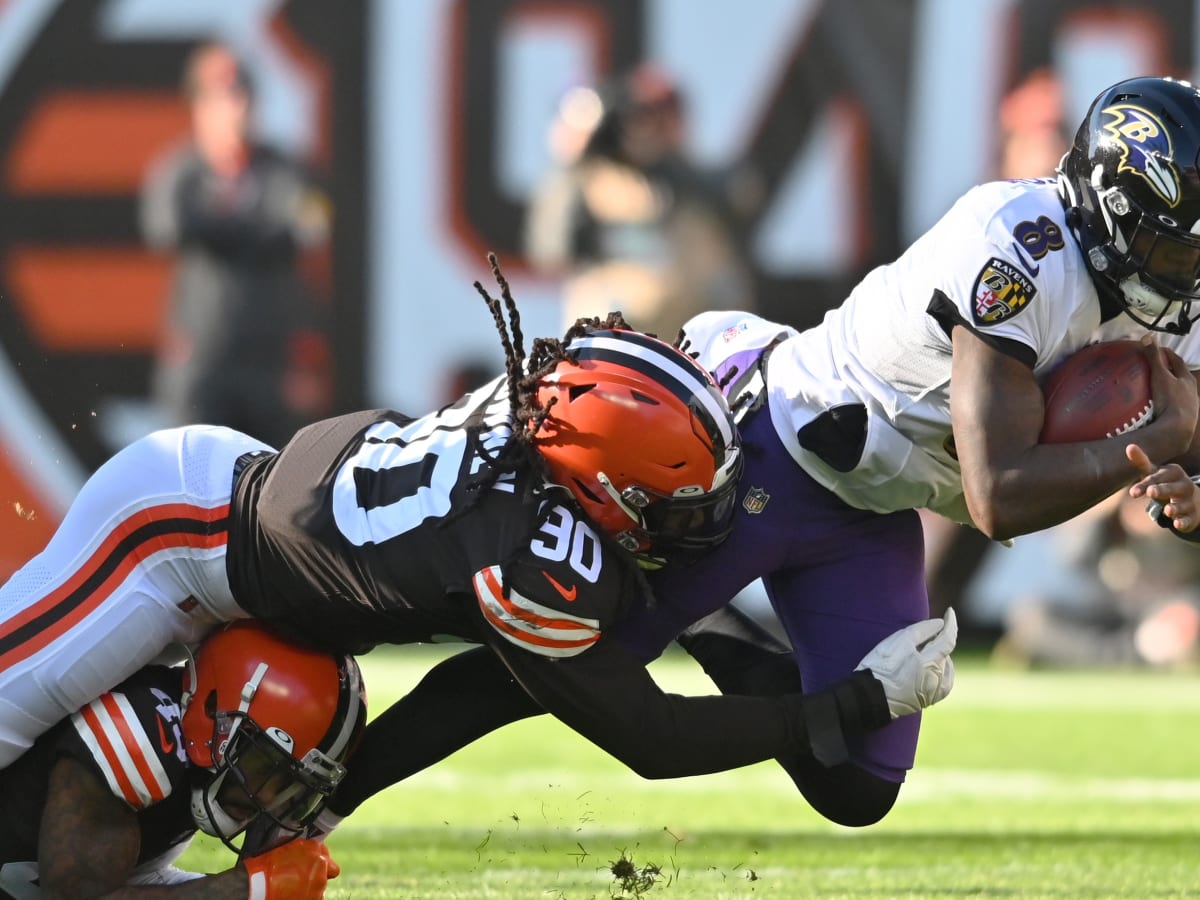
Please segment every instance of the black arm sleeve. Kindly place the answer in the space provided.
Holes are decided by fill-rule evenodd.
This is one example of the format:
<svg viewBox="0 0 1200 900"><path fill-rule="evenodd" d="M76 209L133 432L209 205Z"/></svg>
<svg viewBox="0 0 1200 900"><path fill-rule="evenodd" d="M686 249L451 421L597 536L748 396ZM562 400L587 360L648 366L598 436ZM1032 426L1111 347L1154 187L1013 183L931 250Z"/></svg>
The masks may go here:
<svg viewBox="0 0 1200 900"><path fill-rule="evenodd" d="M603 640L581 655L568 660L545 659L515 646L502 646L500 637L495 647L472 650L441 662L407 695L368 724L362 743L348 763L348 773L330 803L331 811L346 816L369 797L438 761L500 726L546 710L646 778L666 778L720 771L758 762L805 740L807 734L798 697L684 697L662 693L638 659L614 641Z"/></svg>
<svg viewBox="0 0 1200 900"><path fill-rule="evenodd" d="M859 672L831 688L803 699L797 692L773 697L724 696L686 697L663 693L639 659L614 640L604 639L577 658L550 660L509 644L497 635L494 646L463 652L435 666L414 689L368 725L363 742L348 764L348 773L329 805L332 811L345 817L371 796L429 766L502 725L547 711L648 779L678 777L727 770L771 758L812 756L812 734L835 729L849 735L880 726L891 720L881 684L868 672Z"/></svg>
<svg viewBox="0 0 1200 900"><path fill-rule="evenodd" d="M827 729L831 713L839 722L839 731L852 734L890 722L883 688L869 672L859 672L828 689L803 698L798 692L774 697L726 696L683 696L664 693L639 660L619 642L604 638L581 655L554 661L510 645L497 636L492 647L523 689L548 712L647 779L681 777L734 769L784 754L811 749L810 735Z"/></svg>
<svg viewBox="0 0 1200 900"><path fill-rule="evenodd" d="M369 723L361 744L348 764L347 774L328 806L334 812L345 817L371 796L433 764L501 726L543 712L517 684L494 653L484 646L445 659L431 670L414 689Z"/></svg>

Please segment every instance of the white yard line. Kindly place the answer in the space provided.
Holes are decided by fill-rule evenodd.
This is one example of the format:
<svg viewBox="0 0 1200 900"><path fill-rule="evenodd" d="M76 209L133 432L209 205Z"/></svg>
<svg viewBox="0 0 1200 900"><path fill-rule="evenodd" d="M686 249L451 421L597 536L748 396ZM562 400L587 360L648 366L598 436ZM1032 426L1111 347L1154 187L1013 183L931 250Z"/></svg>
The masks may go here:
<svg viewBox="0 0 1200 900"><path fill-rule="evenodd" d="M1066 776L1039 771L942 769L918 766L910 775L902 794L905 803L943 801L949 798L1010 798L1016 801L1031 799L1049 803L1058 800L1076 802L1082 798L1112 801L1194 803L1200 800L1200 779L1158 779L1127 777ZM644 793L750 794L791 789L790 781L772 766L766 765L733 773L695 778L648 781L628 772L574 772L567 770L522 771L504 775L460 771L448 765L428 770L405 782L409 790L464 791L526 791L536 793L552 803L572 801L590 791L602 795Z"/></svg>

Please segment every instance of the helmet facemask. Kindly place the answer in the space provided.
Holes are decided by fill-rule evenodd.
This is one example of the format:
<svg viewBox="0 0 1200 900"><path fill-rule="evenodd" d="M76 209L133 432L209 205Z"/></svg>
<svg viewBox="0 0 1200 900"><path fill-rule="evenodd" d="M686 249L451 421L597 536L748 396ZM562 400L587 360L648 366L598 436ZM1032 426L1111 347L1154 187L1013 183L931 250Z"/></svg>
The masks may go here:
<svg viewBox="0 0 1200 900"><path fill-rule="evenodd" d="M1089 263L1113 281L1124 302L1125 313L1149 330L1185 334L1200 314L1192 311L1192 303L1200 298L1200 236L1183 231L1178 224L1164 215L1155 216L1136 208L1119 186L1096 192L1110 230L1111 250L1106 253L1098 247L1089 252Z"/></svg>
<svg viewBox="0 0 1200 900"><path fill-rule="evenodd" d="M236 853L240 849L232 842L256 823L271 833L273 842L277 844L301 834L317 815L345 774L345 767L313 748L300 760L291 755L291 737L276 727L265 731L251 718L241 713L218 712L214 718L214 746L225 748L216 756L219 760L192 789L192 813L198 827L207 834L218 838ZM253 852L262 852L270 847L258 846Z"/></svg>
<svg viewBox="0 0 1200 900"><path fill-rule="evenodd" d="M725 540L732 529L735 497L743 460L739 447L732 447L726 456L726 462L718 472L712 489L707 491L700 485L684 486L670 497L637 485L631 485L618 492L605 472L597 472L597 479L608 495L629 517L634 526L613 536L616 541L637 557L644 568L661 568L668 560L686 565Z"/></svg>
<svg viewBox="0 0 1200 900"><path fill-rule="evenodd" d="M181 726L186 749L195 774L190 807L198 828L245 856L258 854L301 833L314 820L346 773L342 763L357 743L367 716L360 668L352 656L326 654L289 642L256 621L240 620L220 628L203 641L194 657L189 657L183 683ZM242 835L240 851L232 842Z"/></svg>

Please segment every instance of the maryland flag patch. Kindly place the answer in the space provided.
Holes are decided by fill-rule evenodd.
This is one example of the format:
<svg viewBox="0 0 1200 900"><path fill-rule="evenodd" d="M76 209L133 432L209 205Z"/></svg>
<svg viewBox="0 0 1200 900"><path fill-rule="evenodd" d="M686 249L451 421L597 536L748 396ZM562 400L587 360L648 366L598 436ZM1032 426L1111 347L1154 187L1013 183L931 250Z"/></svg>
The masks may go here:
<svg viewBox="0 0 1200 900"><path fill-rule="evenodd" d="M1023 309L1036 295L1036 289L1032 281L1009 262L993 257L985 265L976 280L973 291L972 316L975 323L981 326L990 326L1008 320Z"/></svg>

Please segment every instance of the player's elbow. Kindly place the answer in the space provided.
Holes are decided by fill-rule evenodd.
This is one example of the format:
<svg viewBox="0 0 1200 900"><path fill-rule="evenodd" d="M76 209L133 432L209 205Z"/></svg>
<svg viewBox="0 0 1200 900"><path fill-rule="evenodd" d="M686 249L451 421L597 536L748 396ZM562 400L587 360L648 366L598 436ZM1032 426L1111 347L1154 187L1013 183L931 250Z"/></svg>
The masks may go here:
<svg viewBox="0 0 1200 900"><path fill-rule="evenodd" d="M972 483L964 479L964 494L968 512L976 528L990 539L996 541L1009 540L1025 532L1019 513L1019 505L1007 502L997 482L977 479Z"/></svg>
<svg viewBox="0 0 1200 900"><path fill-rule="evenodd" d="M1008 521L992 507L986 507L979 511L971 510L972 519L977 529L990 539L994 541L1004 541L1017 537L1021 532L1017 523Z"/></svg>

